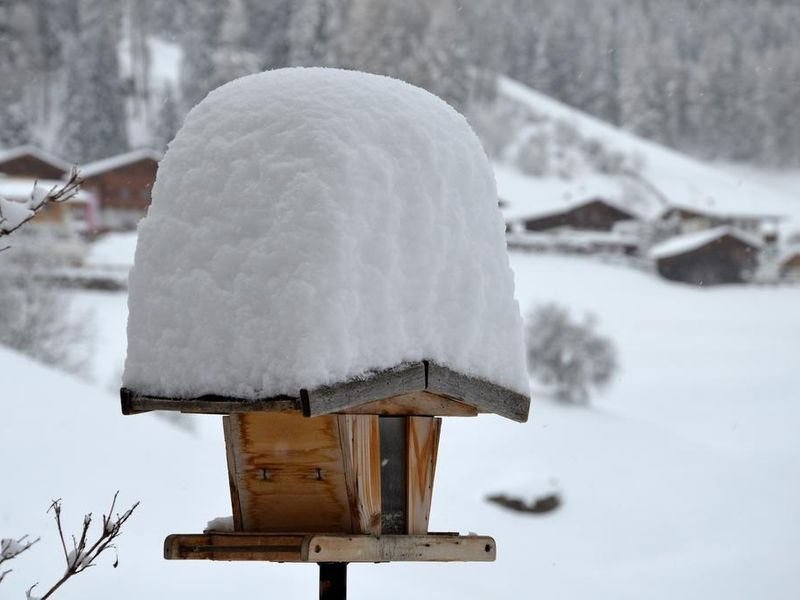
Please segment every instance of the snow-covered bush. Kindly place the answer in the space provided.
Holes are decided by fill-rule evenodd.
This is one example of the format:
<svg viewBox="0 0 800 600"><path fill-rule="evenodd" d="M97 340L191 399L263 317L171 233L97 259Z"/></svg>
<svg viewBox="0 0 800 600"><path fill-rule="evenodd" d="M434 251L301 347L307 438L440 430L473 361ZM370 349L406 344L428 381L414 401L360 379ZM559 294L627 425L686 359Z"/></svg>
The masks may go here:
<svg viewBox="0 0 800 600"><path fill-rule="evenodd" d="M87 367L91 349L92 325L89 315L78 315L72 310L69 297L43 279L47 269L58 263L49 251L47 241L39 237L35 239L36 244L25 243L23 235L15 246L0 254L0 343L42 361L73 372L82 373Z"/></svg>
<svg viewBox="0 0 800 600"><path fill-rule="evenodd" d="M528 315L526 322L526 339L528 364L530 375L551 388L556 398L565 402L588 403L591 388L601 388L610 382L617 370L616 351L613 342L595 331L596 318L589 314L581 321L573 320L566 308L555 304L546 304L534 308Z"/></svg>
<svg viewBox="0 0 800 600"><path fill-rule="evenodd" d="M540 130L527 138L521 145L518 150L516 158L516 165L522 173L535 177L544 177L550 173L551 167L549 150L550 146L550 141L546 131Z"/></svg>
<svg viewBox="0 0 800 600"><path fill-rule="evenodd" d="M473 106L467 113L468 121L480 139L486 152L491 158L499 160L503 158L505 153L523 127L537 120L536 116L525 105L500 98L493 101Z"/></svg>

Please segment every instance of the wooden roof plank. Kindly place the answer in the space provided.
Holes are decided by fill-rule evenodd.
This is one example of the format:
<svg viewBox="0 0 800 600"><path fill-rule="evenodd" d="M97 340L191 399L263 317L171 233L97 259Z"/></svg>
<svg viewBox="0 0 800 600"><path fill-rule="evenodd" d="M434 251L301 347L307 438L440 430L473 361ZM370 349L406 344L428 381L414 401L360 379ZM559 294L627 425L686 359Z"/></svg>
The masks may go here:
<svg viewBox="0 0 800 600"><path fill-rule="evenodd" d="M419 410L431 416L465 416L480 412L490 412L521 422L527 421L530 401L528 397L487 381L468 376L432 361L405 363L390 369L372 373L364 377L337 384L319 387L311 390L300 389L298 397L284 396L269 398L246 399L216 395L209 395L193 398L170 398L143 394L127 388L120 389L122 412L127 415L157 410L166 410L206 414L228 414L258 412L293 412L302 410L304 416L317 416L338 413L383 414L419 414L412 411ZM431 402L431 396L445 397L466 406L443 404L441 399Z"/></svg>
<svg viewBox="0 0 800 600"><path fill-rule="evenodd" d="M314 416L346 411L347 409L390 397L418 391L425 389L425 366L423 362L418 363L405 363L389 369L373 373L363 378L352 380L344 383L321 387L311 390L301 390L300 394L304 416Z"/></svg>
<svg viewBox="0 0 800 600"><path fill-rule="evenodd" d="M528 397L497 385L477 378L467 376L446 367L433 362L427 362L427 391L451 397L475 407L482 412L487 412L506 417L519 422L527 422L530 401Z"/></svg>

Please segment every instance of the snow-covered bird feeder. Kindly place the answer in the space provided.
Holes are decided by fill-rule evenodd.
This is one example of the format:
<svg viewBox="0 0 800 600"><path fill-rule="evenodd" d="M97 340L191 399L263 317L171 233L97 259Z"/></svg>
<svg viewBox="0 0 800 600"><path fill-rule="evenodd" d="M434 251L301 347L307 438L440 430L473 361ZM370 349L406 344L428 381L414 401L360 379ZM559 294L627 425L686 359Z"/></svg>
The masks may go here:
<svg viewBox="0 0 800 600"><path fill-rule="evenodd" d="M124 414L161 410L223 414L233 515L233 531L168 536L164 552L169 559L261 560L321 563L331 589L342 585L347 562L494 560L495 544L491 537L428 533L428 522L442 416L469 416L490 412L521 422L527 419L529 404L522 331L492 169L475 134L460 113L426 91L394 79L350 71L314 68L275 70L238 79L213 91L191 111L160 164L148 214L141 224L130 288L127 358L121 395Z"/></svg>

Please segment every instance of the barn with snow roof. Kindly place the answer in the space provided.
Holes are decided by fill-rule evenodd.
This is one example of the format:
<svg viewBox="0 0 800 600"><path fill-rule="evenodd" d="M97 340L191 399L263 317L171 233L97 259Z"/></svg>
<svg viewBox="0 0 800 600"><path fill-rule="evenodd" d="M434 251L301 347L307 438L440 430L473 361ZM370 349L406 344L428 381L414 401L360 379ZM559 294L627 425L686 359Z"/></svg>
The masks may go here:
<svg viewBox="0 0 800 600"><path fill-rule="evenodd" d="M800 282L800 248L792 248L785 251L779 258L779 272L782 279L794 282Z"/></svg>
<svg viewBox="0 0 800 600"><path fill-rule="evenodd" d="M146 212L150 204L151 192L155 179L161 153L148 149L140 149L88 163L79 167L80 173L85 180L84 189L92 191L98 199L101 225L104 230L133 230Z"/></svg>
<svg viewBox="0 0 800 600"><path fill-rule="evenodd" d="M12 177L25 177L34 179L51 180L61 179L70 171L71 165L63 159L32 145L25 145L0 151L0 173Z"/></svg>
<svg viewBox="0 0 800 600"><path fill-rule="evenodd" d="M649 254L659 274L667 279L698 285L711 285L727 283L741 283L750 281L758 265L758 256L762 243L760 239L726 226L677 236L669 239L651 248Z"/></svg>
<svg viewBox="0 0 800 600"><path fill-rule="evenodd" d="M612 231L615 225L621 221L638 220L638 215L628 208L619 206L612 201L600 197L596 197L575 203L559 211L529 216L522 220L522 225L526 231L539 231L566 228L587 231Z"/></svg>
<svg viewBox="0 0 800 600"><path fill-rule="evenodd" d="M430 532L428 527L442 418L493 413L521 423L528 418L529 396L522 329L492 169L475 134L461 115L430 93L395 79L351 71L312 68L269 71L235 80L212 92L190 112L159 166L151 207L140 226L135 263L130 279L128 349L121 398L124 414L165 410L223 414L232 516L203 533L170 535L164 545L168 559L247 560L320 563L320 597L342 599L347 562L494 560L496 549L492 537Z"/></svg>

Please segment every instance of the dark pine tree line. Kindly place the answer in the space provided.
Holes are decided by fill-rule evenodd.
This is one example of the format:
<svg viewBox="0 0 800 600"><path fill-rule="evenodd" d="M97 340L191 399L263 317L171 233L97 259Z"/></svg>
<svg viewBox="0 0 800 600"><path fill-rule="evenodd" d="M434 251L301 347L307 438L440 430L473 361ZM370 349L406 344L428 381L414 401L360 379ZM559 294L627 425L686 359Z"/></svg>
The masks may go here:
<svg viewBox="0 0 800 600"><path fill-rule="evenodd" d="M171 138L187 110L213 88L235 77L269 68L293 65L341 66L391 75L427 88L462 110L491 101L496 74L505 74L576 107L656 141L707 158L748 161L773 165L800 165L800 45L796 40L800 25L800 4L793 0L558 0L403 0L41 0L0 0L0 147L34 141L80 162L108 155L142 142L141 132L131 137L132 122L145 127L149 144L162 146ZM153 89L150 74L156 66L147 42L153 35L178 45L184 54L175 85Z"/></svg>

